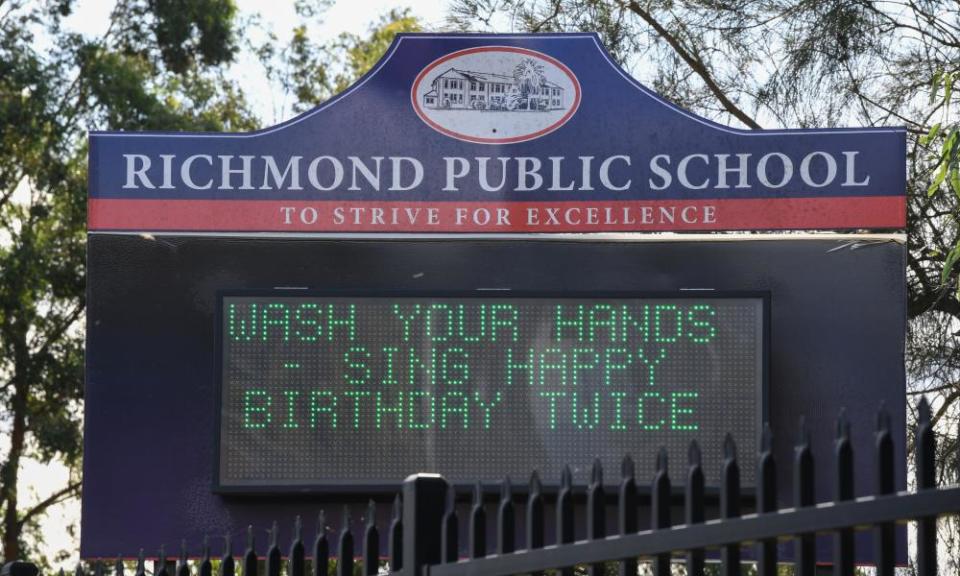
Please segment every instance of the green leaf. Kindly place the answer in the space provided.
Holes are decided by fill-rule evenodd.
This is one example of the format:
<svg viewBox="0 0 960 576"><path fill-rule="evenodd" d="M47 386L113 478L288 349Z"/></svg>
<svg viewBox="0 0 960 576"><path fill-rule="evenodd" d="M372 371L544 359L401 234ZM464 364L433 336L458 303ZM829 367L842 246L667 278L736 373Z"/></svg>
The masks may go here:
<svg viewBox="0 0 960 576"><path fill-rule="evenodd" d="M952 73L945 75L943 85L944 83L944 96L943 101L948 108L951 100L952 91L954 82L954 77Z"/></svg>
<svg viewBox="0 0 960 576"><path fill-rule="evenodd" d="M950 185L954 192L957 197L960 198L960 170L956 165L949 170L950 176L949 181Z"/></svg>
<svg viewBox="0 0 960 576"><path fill-rule="evenodd" d="M939 170L932 183L928 186L927 193L928 197L933 196L937 191L946 178L948 166L946 162L941 162Z"/></svg>
<svg viewBox="0 0 960 576"><path fill-rule="evenodd" d="M935 72L931 81L931 90L929 98L929 104L933 104L937 98L937 93L938 95L942 74L942 70L937 70L939 71Z"/></svg>
<svg viewBox="0 0 960 576"><path fill-rule="evenodd" d="M946 284L948 280L953 267L960 258L960 242L952 248L952 249L945 260L941 274L941 283Z"/></svg>
<svg viewBox="0 0 960 576"><path fill-rule="evenodd" d="M927 146L939 133L941 128L941 123L939 122L932 126L927 134L921 137L919 141L921 145Z"/></svg>

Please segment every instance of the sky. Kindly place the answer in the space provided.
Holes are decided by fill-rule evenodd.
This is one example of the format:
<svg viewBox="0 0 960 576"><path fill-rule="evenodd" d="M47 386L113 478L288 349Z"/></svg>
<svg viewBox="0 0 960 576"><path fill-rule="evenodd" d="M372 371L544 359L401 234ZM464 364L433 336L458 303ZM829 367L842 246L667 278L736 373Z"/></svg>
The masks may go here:
<svg viewBox="0 0 960 576"><path fill-rule="evenodd" d="M420 19L426 30L437 31L444 29L445 3L439 0L337 0L322 14L322 20L312 32L319 41L331 39L344 32L364 35L381 16L393 8L409 8L412 14ZM70 570L77 560L80 508L80 500L72 500L64 504L51 507L42 524L45 543L42 549L51 561L62 550L72 553L68 559L53 566ZM293 116L288 107L277 101L263 72L256 60L250 54L242 54L231 70L232 77L242 82L253 110L261 119L264 125L274 124ZM22 497L24 506L38 502L67 484L69 472L63 466L55 464L45 465L32 461L26 461L22 469L23 491ZM300 21L295 12L293 0L236 0L241 18L259 14L263 24L269 27L281 39L288 37L290 30ZM67 28L92 36L100 35L106 30L110 11L115 4L114 0L78 0L73 13L65 23ZM77 527L76 537L69 530L71 524ZM0 438L0 450L7 449Z"/></svg>
<svg viewBox="0 0 960 576"><path fill-rule="evenodd" d="M333 5L321 13L319 24L312 31L313 37L321 41L331 39L344 32L363 34L384 14L394 8L409 8L412 14L420 19L427 31L441 31L444 26L446 1L439 0L334 0ZM280 106L259 64L251 54L243 53L231 70L233 77L242 83L254 112L259 116L265 125L278 123L292 116L288 106ZM289 38L291 29L301 21L294 10L294 0L235 0L242 18L259 14L264 25L270 29L282 40ZM116 0L78 0L73 13L67 21L67 26L79 32L91 35L100 35L107 29L109 14Z"/></svg>

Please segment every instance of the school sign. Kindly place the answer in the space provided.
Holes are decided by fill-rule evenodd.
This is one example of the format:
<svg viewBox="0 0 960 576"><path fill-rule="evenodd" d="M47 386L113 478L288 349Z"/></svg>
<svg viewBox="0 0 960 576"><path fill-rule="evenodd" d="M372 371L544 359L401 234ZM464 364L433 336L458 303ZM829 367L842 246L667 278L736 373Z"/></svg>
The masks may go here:
<svg viewBox="0 0 960 576"><path fill-rule="evenodd" d="M635 455L637 479L654 475L653 453L662 446L676 459L699 441L707 486L718 487L728 432L744 455L758 452L765 422L773 432L782 504L790 503L790 465L798 419L806 414L813 451L832 451L835 412L844 406L854 430L871 430L879 401L889 406L901 464L905 462L905 250L900 235L647 235L635 233L752 230L902 230L905 226L905 131L900 128L749 131L727 128L680 109L641 86L611 60L595 35L401 35L374 69L343 94L289 122L253 133L91 133L90 142L87 331L82 555L134 555L139 548L232 533L349 503L358 520L366 497L392 498L403 478L418 471L441 474L457 488L540 472L547 490L555 490L566 465L581 485L594 459L614 471L625 453ZM817 494L831 494L831 476L817 476ZM870 436L853 437L858 453L869 454ZM742 484L756 488L755 470L743 469ZM872 464L858 461L857 476L870 477ZM899 467L896 485L906 486L905 466ZM130 464L148 454L150 467Z"/></svg>
<svg viewBox="0 0 960 576"><path fill-rule="evenodd" d="M91 133L89 222L91 231L236 232L435 232L440 233L605 232L871 228L896 229L905 226L905 132L901 128L747 131L728 128L689 114L641 86L612 61L593 34L555 36L509 37L411 35L399 38L379 64L350 89L314 110L278 126L248 134Z"/></svg>

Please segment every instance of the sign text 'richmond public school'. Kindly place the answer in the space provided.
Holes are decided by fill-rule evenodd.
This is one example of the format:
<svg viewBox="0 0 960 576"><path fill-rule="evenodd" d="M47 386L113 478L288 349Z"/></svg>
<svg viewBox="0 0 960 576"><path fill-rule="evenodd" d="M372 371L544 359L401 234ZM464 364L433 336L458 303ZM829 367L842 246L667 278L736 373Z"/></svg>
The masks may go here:
<svg viewBox="0 0 960 576"><path fill-rule="evenodd" d="M371 74L337 98L285 124L252 134L160 134L97 133L91 136L90 230L111 231L260 232L589 232L616 231L864 228L893 229L905 226L905 132L901 129L859 129L740 131L714 124L667 103L641 86L613 64L592 35L525 37L520 48L499 37L495 46L482 35L437 39L417 35L401 37Z"/></svg>

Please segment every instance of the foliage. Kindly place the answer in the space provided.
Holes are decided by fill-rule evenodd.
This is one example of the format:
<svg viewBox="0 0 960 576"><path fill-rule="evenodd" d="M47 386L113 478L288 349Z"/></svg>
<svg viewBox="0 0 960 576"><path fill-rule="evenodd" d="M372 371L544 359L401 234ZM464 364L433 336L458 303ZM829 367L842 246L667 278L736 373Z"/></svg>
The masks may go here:
<svg viewBox="0 0 960 576"><path fill-rule="evenodd" d="M248 108L244 93L226 74L255 20L241 20L233 0L116 0L106 32L100 38L88 38L63 26L73 7L71 0L9 0L0 3L0 211L0 507L4 559L27 556L49 562L29 549L43 542L38 522L49 507L80 494L81 420L83 389L83 345L87 130L131 130L245 131L257 128L259 123ZM271 74L282 77L278 89L292 92L297 110L308 108L343 89L374 65L398 32L419 30L419 24L407 11L393 11L381 18L366 37L345 33L329 44L315 44L308 38L308 24L329 6L330 0L296 0L297 11L305 23L295 28L289 45L279 52L275 36L255 48ZM45 462L59 460L71 469L70 483L31 506L24 506L20 473L25 457Z"/></svg>
<svg viewBox="0 0 960 576"><path fill-rule="evenodd" d="M648 0L453 0L450 17L459 28L471 30L578 31L597 31L615 59L664 96L717 121L753 128L905 125L908 143L908 182L907 303L909 326L906 350L909 394L931 394L936 420L941 426L942 478L954 481L959 446L955 423L960 415L960 299L958 295L960 268L960 124L957 117L955 84L960 75L960 4L946 0L832 0L798 2L782 0L686 0L667 2Z"/></svg>
<svg viewBox="0 0 960 576"><path fill-rule="evenodd" d="M233 0L162 2L151 0L122 0L115 6L107 33L93 40L64 29L63 20L72 8L70 1L38 3L23 1L6 2L0 15L0 140L0 421L4 441L0 447L0 499L3 558L13 559L25 554L26 532L34 531L33 543L43 536L36 534L37 521L50 506L80 493L79 464L81 453L81 405L83 394L83 343L87 129L232 130L257 126L239 92L224 78L222 69L236 54ZM24 457L45 463L57 458L73 470L69 484L26 507L17 488Z"/></svg>
<svg viewBox="0 0 960 576"><path fill-rule="evenodd" d="M345 90L357 79L371 69L385 52L398 33L421 31L420 22L406 10L394 9L383 15L371 28L365 37L352 33L342 33L333 41L322 43L314 42L309 34L310 18L316 18L323 10L312 6L307 10L302 3L297 5L300 15L307 20L293 29L288 43L279 54L270 47L259 46L256 50L270 78L276 82L280 91L295 95L295 102L292 107L296 113L310 108ZM276 37L270 37L268 43L276 42Z"/></svg>

